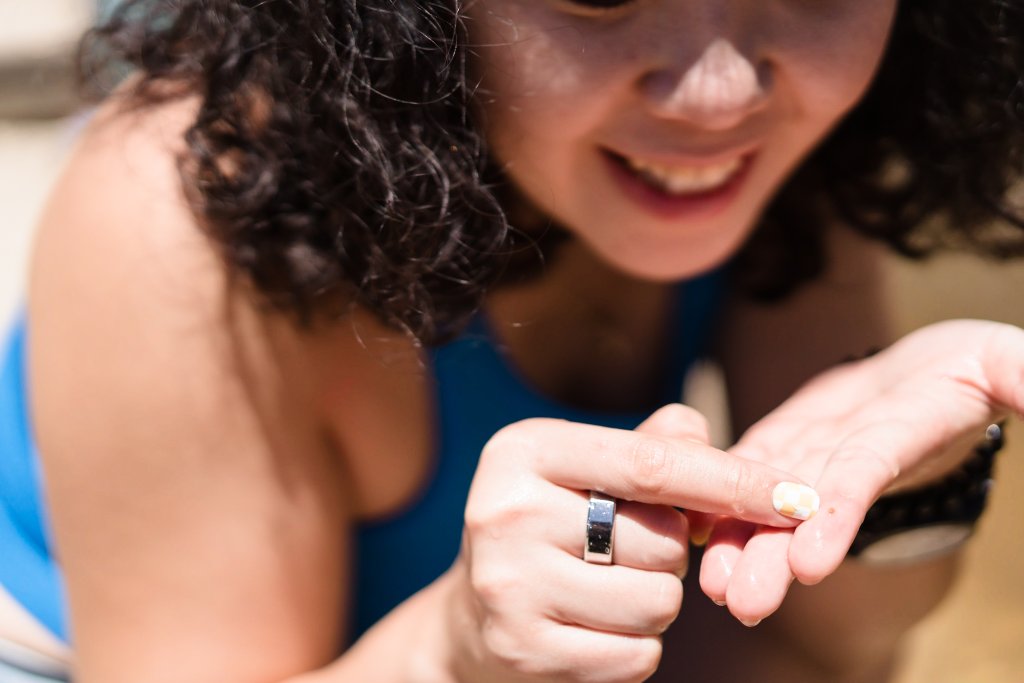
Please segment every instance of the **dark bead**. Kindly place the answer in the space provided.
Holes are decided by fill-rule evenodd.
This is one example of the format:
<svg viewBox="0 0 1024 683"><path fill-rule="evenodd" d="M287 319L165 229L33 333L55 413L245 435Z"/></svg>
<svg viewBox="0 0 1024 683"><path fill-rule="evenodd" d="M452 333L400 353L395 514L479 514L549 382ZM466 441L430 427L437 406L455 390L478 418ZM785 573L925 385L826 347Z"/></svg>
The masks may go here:
<svg viewBox="0 0 1024 683"><path fill-rule="evenodd" d="M949 496L943 502L943 508L945 512L951 515L959 514L965 506L959 497Z"/></svg>

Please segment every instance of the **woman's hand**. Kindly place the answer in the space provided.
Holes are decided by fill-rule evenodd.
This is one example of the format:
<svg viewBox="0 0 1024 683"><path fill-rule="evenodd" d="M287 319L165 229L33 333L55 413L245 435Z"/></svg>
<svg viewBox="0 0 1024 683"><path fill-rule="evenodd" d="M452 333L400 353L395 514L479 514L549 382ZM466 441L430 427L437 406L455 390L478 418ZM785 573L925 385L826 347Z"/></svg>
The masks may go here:
<svg viewBox="0 0 1024 683"><path fill-rule="evenodd" d="M701 586L707 594L749 625L777 610L794 578L806 584L815 584L834 571L843 560L870 505L885 492L921 485L955 468L983 437L985 426L1011 412L1024 415L1024 331L1006 324L958 319L925 327L869 359L839 366L817 377L749 430L729 452L788 470L812 483L822 499L820 513L794 530L759 526L732 519L718 519L701 566ZM709 518L696 514L690 520L695 527L707 526Z"/></svg>
<svg viewBox="0 0 1024 683"><path fill-rule="evenodd" d="M469 495L461 555L446 578L450 580L448 628L455 679L469 681L640 681L651 675L661 658L660 635L676 617L682 602L681 578L687 567L688 530L686 517L672 506L723 514L759 523L790 526L796 523L773 510L772 491L780 481L795 481L792 476L765 465L739 458L708 447L705 419L691 409L676 405L659 410L635 432L543 419L528 420L503 429L486 445ZM618 499L612 566L591 564L582 560L589 490L601 491Z"/></svg>

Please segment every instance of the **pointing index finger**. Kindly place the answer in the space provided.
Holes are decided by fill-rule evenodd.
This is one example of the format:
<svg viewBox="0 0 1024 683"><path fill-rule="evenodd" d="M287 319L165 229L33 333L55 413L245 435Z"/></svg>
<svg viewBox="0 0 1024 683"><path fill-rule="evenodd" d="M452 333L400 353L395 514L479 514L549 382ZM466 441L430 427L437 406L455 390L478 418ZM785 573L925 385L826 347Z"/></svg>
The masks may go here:
<svg viewBox="0 0 1024 683"><path fill-rule="evenodd" d="M633 431L554 421L538 427L550 432L536 442L542 451L537 453L537 470L541 476L559 485L580 490L596 490L619 498L648 503L669 505L781 527L788 527L816 513L819 498L814 490L792 475L764 464L727 453L695 440L677 439Z"/></svg>

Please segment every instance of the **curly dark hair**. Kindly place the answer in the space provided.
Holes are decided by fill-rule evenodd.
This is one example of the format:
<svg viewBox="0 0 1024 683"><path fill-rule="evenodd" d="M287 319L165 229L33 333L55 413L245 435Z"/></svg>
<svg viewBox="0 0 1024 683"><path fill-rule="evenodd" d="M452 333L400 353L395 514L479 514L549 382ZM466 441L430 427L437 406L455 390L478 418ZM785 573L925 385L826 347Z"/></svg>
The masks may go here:
<svg viewBox="0 0 1024 683"><path fill-rule="evenodd" d="M483 137L473 122L474 83L468 63L472 55L459 0L126 0L104 24L86 34L79 51L80 76L94 95L103 95L114 75L138 69L129 100L142 104L162 101L171 91L198 94L202 100L179 165L196 214L233 269L249 278L266 302L303 320L337 316L351 301L369 307L385 321L430 344L455 334L479 306L489 288L541 261L522 254L550 254L566 234L554 226L539 243L512 229L504 209L510 188L489 159ZM760 298L780 297L824 268L822 226L838 218L910 256L922 256L942 246L970 247L1001 258L1024 253L1024 215L1007 197L1021 170L1024 136L1024 0L901 0L888 53L867 96L782 189L732 269L743 287Z"/></svg>

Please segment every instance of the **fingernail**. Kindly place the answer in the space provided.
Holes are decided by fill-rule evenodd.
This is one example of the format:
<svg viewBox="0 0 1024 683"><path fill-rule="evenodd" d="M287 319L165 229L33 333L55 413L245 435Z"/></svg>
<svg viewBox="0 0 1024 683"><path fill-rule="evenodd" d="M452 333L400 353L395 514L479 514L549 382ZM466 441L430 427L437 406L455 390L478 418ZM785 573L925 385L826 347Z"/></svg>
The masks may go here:
<svg viewBox="0 0 1024 683"><path fill-rule="evenodd" d="M778 513L791 518L802 520L806 520L814 516L820 506L820 498L815 490L807 486L790 482L782 482L777 485L773 491L773 506Z"/></svg>
<svg viewBox="0 0 1024 683"><path fill-rule="evenodd" d="M688 571L688 565L686 565L681 568L676 570L675 574L681 581L685 579L687 575Z"/></svg>
<svg viewBox="0 0 1024 683"><path fill-rule="evenodd" d="M752 628L760 624L762 620L758 619L753 621L741 620L741 623L747 627Z"/></svg>
<svg viewBox="0 0 1024 683"><path fill-rule="evenodd" d="M690 541L694 546L702 547L706 545L709 539L712 530L711 527L706 527L691 533Z"/></svg>
<svg viewBox="0 0 1024 683"><path fill-rule="evenodd" d="M727 605L726 601L713 600L714 604L720 607L723 607Z"/></svg>

